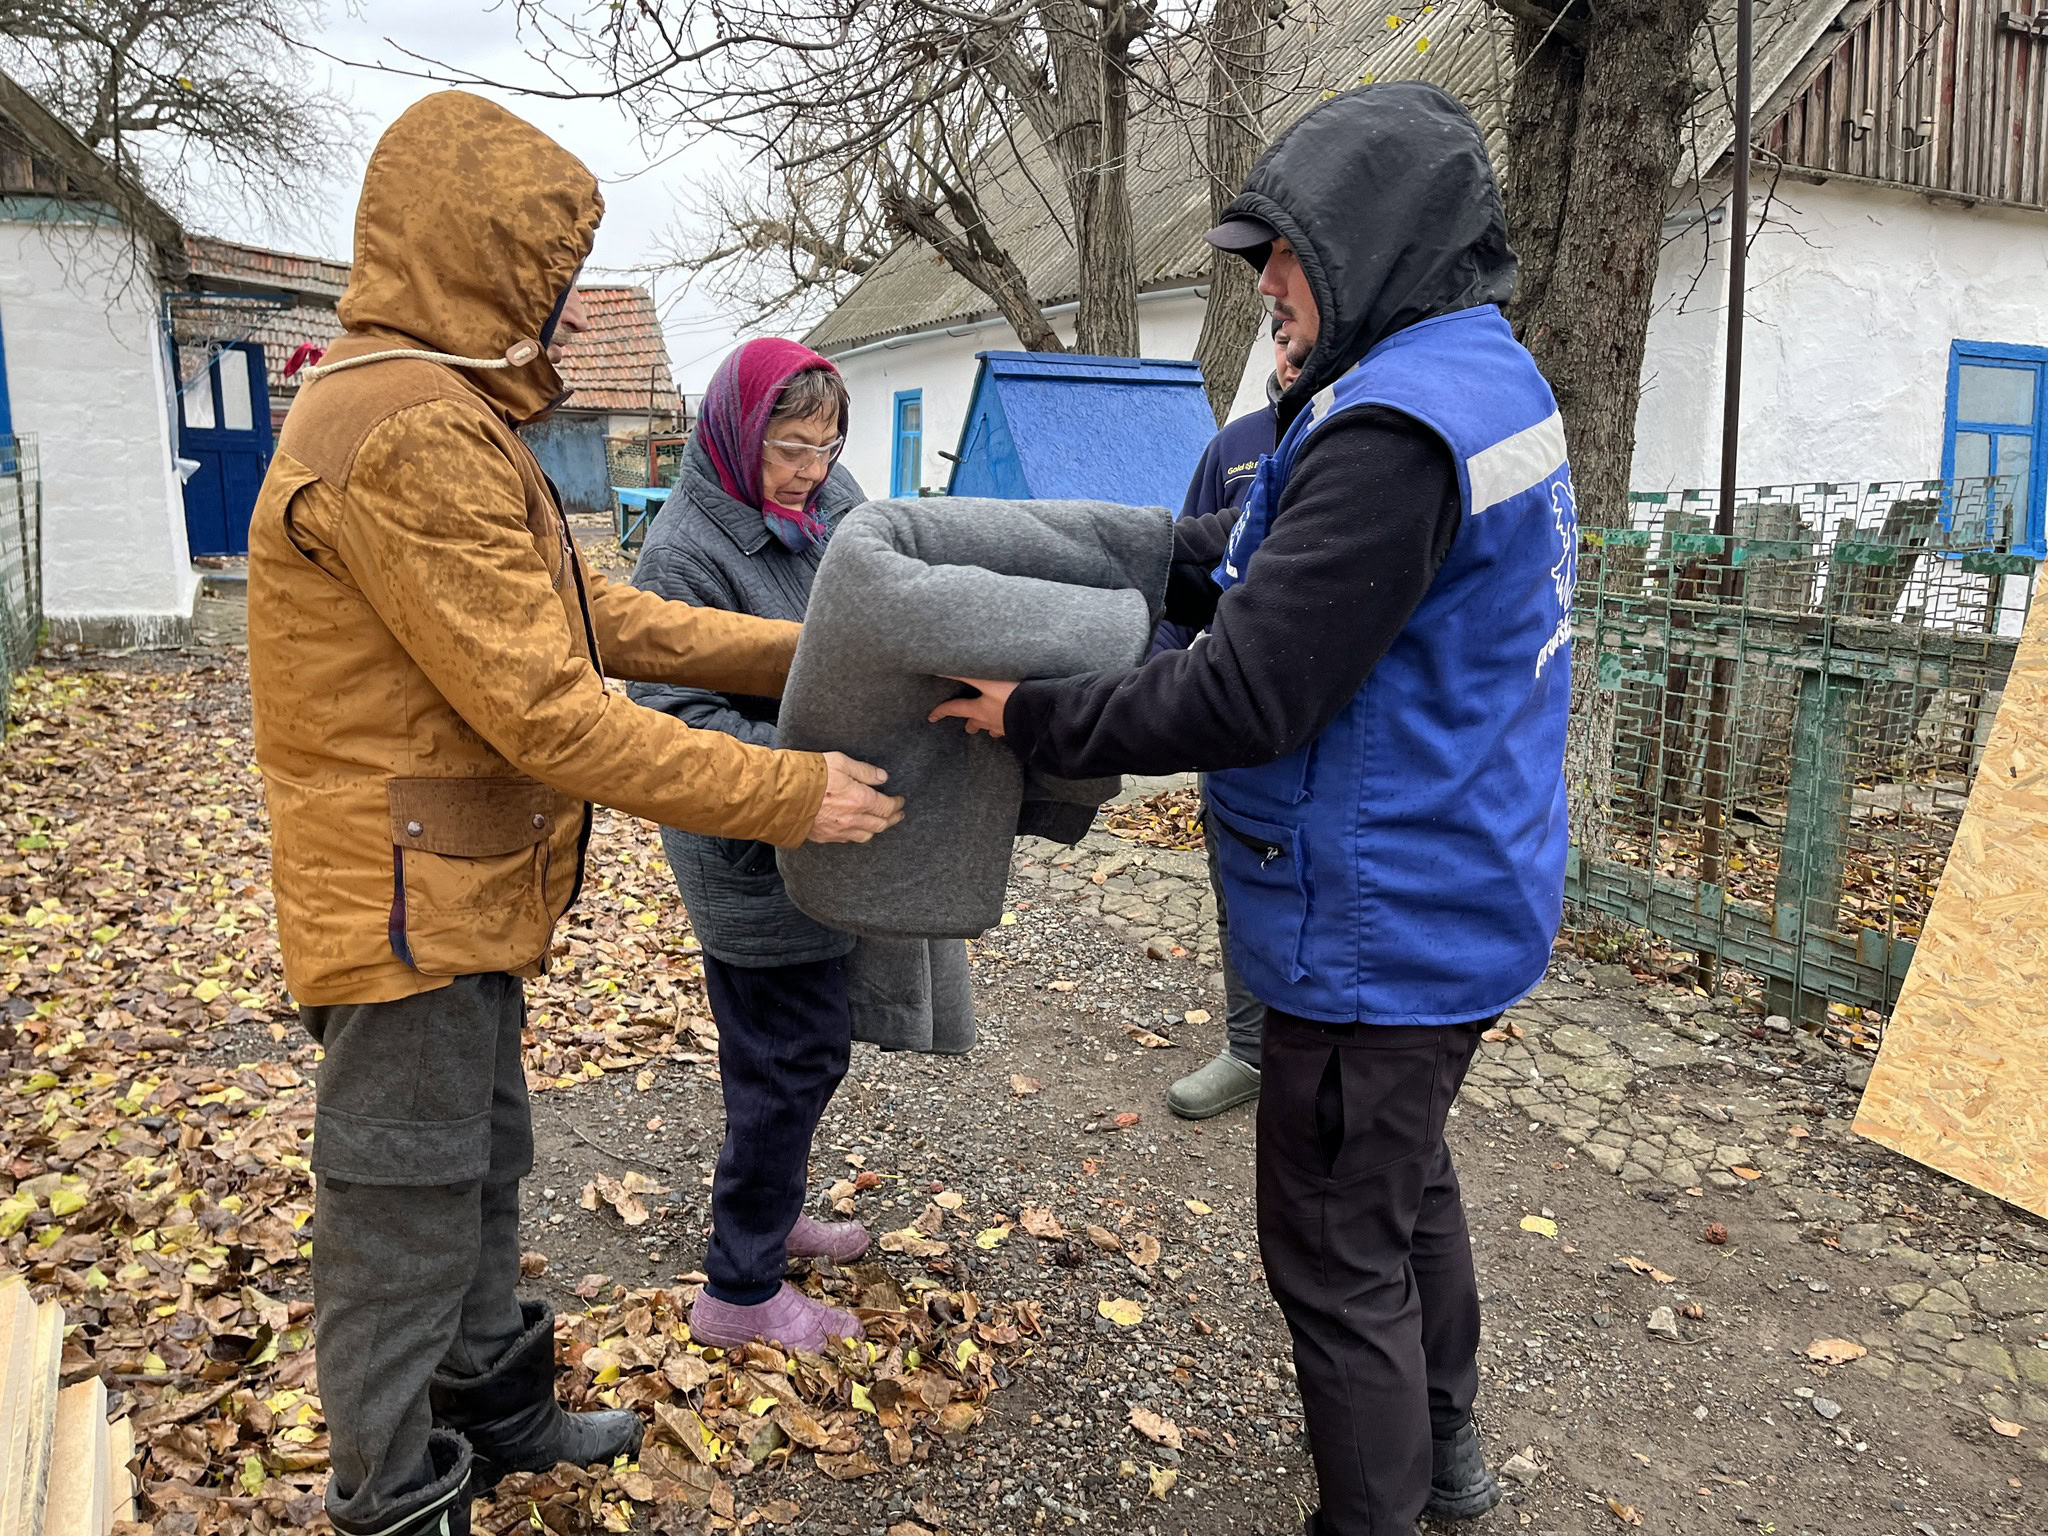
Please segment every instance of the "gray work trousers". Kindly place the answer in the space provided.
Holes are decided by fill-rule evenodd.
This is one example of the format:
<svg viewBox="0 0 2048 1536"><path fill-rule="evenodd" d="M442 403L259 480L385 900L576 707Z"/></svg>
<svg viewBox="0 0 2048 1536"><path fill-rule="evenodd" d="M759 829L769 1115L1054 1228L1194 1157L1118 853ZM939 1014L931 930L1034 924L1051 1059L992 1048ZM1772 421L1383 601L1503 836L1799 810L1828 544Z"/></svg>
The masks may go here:
<svg viewBox="0 0 2048 1536"><path fill-rule="evenodd" d="M1216 907L1218 937L1226 1001L1226 1045L1231 1056L1256 1069L1261 1065L1262 1037L1267 1007L1252 994L1236 970L1230 956L1227 906L1218 857L1216 832L1205 815L1204 834L1208 872Z"/></svg>
<svg viewBox="0 0 2048 1536"><path fill-rule="evenodd" d="M301 1008L302 1021L322 1047L314 1148L313 1268L319 1392L332 1439L327 1510L337 1525L377 1531L408 1516L434 1477L428 1455L429 1381L437 1367L472 1376L491 1368L524 1327L515 1292L519 1269L518 1181L532 1166L532 1133L520 1046L525 1013L522 982L506 973L460 977L448 987L391 1002Z"/></svg>

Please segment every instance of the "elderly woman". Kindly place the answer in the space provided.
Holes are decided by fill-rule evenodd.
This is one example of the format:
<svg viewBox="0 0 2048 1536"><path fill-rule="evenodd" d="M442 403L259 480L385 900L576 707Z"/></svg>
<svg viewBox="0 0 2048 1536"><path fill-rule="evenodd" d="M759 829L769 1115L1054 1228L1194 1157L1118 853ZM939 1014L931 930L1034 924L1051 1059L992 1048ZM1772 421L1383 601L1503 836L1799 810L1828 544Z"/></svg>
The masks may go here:
<svg viewBox="0 0 2048 1536"><path fill-rule="evenodd" d="M708 999L720 1034L720 1075L727 1125L714 1182L706 1285L690 1316L695 1339L729 1348L757 1339L815 1351L831 1336L860 1337L857 1319L806 1296L783 1280L788 1255L851 1261L867 1250L869 1234L857 1223L820 1223L802 1212L812 1134L850 1062L848 973L854 937L822 927L795 909L783 889L772 845L663 830L663 844L702 949ZM836 463L846 432L849 399L833 364L794 342L766 338L743 344L722 363L710 383L678 484L647 538L634 583L670 599L773 619L802 620L823 548L837 519L864 497L849 473ZM770 747L776 740L777 700L656 684L636 684L632 697L698 727Z"/></svg>

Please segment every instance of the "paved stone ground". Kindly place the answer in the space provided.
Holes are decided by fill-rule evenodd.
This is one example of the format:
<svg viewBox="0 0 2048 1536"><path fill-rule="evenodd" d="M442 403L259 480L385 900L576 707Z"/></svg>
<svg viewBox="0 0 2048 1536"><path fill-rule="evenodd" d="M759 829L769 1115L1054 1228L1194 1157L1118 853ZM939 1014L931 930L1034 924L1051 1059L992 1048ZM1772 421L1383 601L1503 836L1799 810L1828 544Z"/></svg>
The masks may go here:
<svg viewBox="0 0 2048 1536"><path fill-rule="evenodd" d="M1486 1043L1461 1098L1461 1107L1547 1128L1570 1157L1586 1161L1646 1199L1669 1206L1716 1190L1764 1206L1804 1240L1868 1260L1890 1322L1857 1338L1868 1351L1853 1366L1906 1391L2048 1431L2048 1227L1853 1135L1850 1126L1869 1061L1761 1014L1751 1001L1643 983L1624 966L1581 963L1567 957ZM1091 912L1125 939L1162 957L1178 945L1203 968L1210 990L1220 993L1214 903L1202 854L1150 848L1098 828L1072 849L1037 843L1020 849L1014 887ZM1170 780L1133 785L1126 796L1151 792Z"/></svg>

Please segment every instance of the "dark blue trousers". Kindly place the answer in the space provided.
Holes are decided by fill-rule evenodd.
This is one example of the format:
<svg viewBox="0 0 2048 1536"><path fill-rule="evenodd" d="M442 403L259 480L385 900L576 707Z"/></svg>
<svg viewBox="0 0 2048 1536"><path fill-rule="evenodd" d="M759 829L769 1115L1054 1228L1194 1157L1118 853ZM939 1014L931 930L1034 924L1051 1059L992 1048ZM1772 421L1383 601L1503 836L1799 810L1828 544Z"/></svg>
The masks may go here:
<svg viewBox="0 0 2048 1536"><path fill-rule="evenodd" d="M712 1193L713 1231L706 1259L707 1291L717 1299L745 1306L768 1300L779 1287L787 1264L786 1239L802 1210L812 1138L824 1110L849 1066L851 1036L846 957L765 969L735 966L704 956L707 997L719 1032L719 1068L727 1126Z"/></svg>

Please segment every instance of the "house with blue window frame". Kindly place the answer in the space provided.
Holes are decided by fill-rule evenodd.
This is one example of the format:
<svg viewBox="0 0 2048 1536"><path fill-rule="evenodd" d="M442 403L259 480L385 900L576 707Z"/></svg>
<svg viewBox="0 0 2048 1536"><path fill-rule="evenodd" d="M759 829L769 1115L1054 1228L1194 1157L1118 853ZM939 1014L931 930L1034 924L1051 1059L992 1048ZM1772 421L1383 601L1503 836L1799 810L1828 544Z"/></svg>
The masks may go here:
<svg viewBox="0 0 2048 1536"><path fill-rule="evenodd" d="M1755 0L1757 42L1741 480L1746 484L1910 480L1991 472L2013 476L2001 540L2017 551L2044 554L2044 357L2048 357L2048 0ZM979 356L1020 345L991 302L918 241L906 241L865 275L805 339L840 366L854 403L846 464L866 486L942 488L970 417ZM1723 93L1708 90L1694 109L1681 176L1671 189L1636 419L1635 489L1657 492L1718 484L1733 130ZM1511 20L1489 0L1437 0L1431 5L1332 0L1313 26L1282 31L1276 73L1288 82L1265 114L1270 135L1326 93L1370 80L1426 78L1466 100L1505 159L1503 81L1512 77ZM1191 357L1206 302L1208 187L1179 121L1134 122L1129 186L1139 246L1141 352L1148 358ZM1071 344L1077 261L1070 229L1047 216L1042 191L1058 174L1022 126L991 150L983 204L1057 333ZM1233 415L1261 408L1269 361L1261 344L1246 361ZM1733 39L1724 17L1701 44L1700 77L1718 79Z"/></svg>

